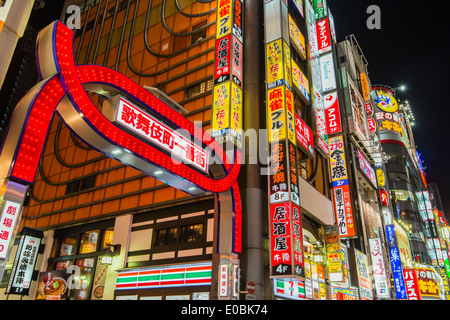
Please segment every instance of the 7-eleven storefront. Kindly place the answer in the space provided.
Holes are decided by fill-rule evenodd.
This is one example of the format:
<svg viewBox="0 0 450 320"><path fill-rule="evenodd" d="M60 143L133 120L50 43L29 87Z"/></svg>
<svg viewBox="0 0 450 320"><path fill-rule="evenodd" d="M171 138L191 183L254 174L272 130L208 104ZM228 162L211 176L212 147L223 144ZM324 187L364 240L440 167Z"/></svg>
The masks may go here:
<svg viewBox="0 0 450 320"><path fill-rule="evenodd" d="M184 300L209 300L212 274L212 263L206 262L204 263L198 263L145 268L132 270L125 270L119 271L117 279L115 298L118 300Z"/></svg>

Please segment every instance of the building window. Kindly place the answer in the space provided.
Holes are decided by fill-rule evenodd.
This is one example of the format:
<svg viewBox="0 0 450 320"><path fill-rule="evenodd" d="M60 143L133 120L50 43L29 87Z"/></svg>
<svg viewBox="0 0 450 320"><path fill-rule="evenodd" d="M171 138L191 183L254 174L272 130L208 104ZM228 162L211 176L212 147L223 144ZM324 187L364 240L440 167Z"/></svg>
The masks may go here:
<svg viewBox="0 0 450 320"><path fill-rule="evenodd" d="M94 231L89 231L82 234L81 237L79 253L82 254L95 252L97 248L97 243L99 234L99 230L92 230Z"/></svg>
<svg viewBox="0 0 450 320"><path fill-rule="evenodd" d="M180 241L186 243L194 242L203 240L203 224L199 223L199 224L186 225L181 227L181 230Z"/></svg>
<svg viewBox="0 0 450 320"><path fill-rule="evenodd" d="M66 189L65 195L67 195L92 188L95 186L96 176L96 175L88 177L78 180L71 182L67 184Z"/></svg>
<svg viewBox="0 0 450 320"><path fill-rule="evenodd" d="M187 88L185 92L185 99L193 98L209 91L212 90L213 86L213 79L206 81L199 84L197 84Z"/></svg>
<svg viewBox="0 0 450 320"><path fill-rule="evenodd" d="M206 38L207 33L207 29L206 28L202 29L200 29L207 25L207 21L205 20L195 25L194 26L193 24L192 31L199 30L191 35L191 45L201 40Z"/></svg>
<svg viewBox="0 0 450 320"><path fill-rule="evenodd" d="M161 246L180 243L190 243L194 242L203 241L203 237L204 233L203 223L198 223L196 224L191 224L187 225L175 226L164 228L157 229L155 239L154 246Z"/></svg>
<svg viewBox="0 0 450 320"><path fill-rule="evenodd" d="M187 45L187 36L181 35L183 36L175 36L173 37L172 52L174 53L183 50ZM187 29L180 32L181 33L185 33L188 31Z"/></svg>

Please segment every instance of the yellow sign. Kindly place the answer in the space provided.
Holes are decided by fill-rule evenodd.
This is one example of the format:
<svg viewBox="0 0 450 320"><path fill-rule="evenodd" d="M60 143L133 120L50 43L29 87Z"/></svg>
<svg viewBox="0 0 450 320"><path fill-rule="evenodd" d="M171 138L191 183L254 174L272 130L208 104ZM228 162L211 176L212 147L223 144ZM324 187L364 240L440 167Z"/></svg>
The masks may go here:
<svg viewBox="0 0 450 320"><path fill-rule="evenodd" d="M239 147L241 145L242 131L242 91L233 81L231 84L231 115L230 113L231 119L231 133Z"/></svg>
<svg viewBox="0 0 450 320"><path fill-rule="evenodd" d="M284 86L280 86L269 90L267 92L268 119L267 124L269 135L269 142L285 139L287 130L286 129L287 123L286 125L285 102L285 97Z"/></svg>
<svg viewBox="0 0 450 320"><path fill-rule="evenodd" d="M299 52L302 59L305 60L306 58L306 50L305 39L303 35L298 28L296 24L290 15L289 16L289 29L290 37L293 42L295 48L297 48L298 52Z"/></svg>
<svg viewBox="0 0 450 320"><path fill-rule="evenodd" d="M278 39L266 45L267 59L266 63L267 71L267 85L269 89L282 84L283 82L284 74L283 51L282 44L282 40Z"/></svg>
<svg viewBox="0 0 450 320"><path fill-rule="evenodd" d="M379 90L375 93L377 93L376 102L376 106L383 111L392 113L397 111L398 109L398 104L396 100L392 95L387 92L380 90Z"/></svg>
<svg viewBox="0 0 450 320"><path fill-rule="evenodd" d="M366 102L367 101L370 99L370 89L367 77L365 73L360 73L361 84L362 88L363 98Z"/></svg>
<svg viewBox="0 0 450 320"><path fill-rule="evenodd" d="M230 121L230 85L230 81L223 83L218 85L214 87L213 97L214 101L212 113L212 129L214 138L226 135L229 127Z"/></svg>
<svg viewBox="0 0 450 320"><path fill-rule="evenodd" d="M222 0L218 1L216 31L216 39L219 39L231 33L232 27L232 14L233 0Z"/></svg>
<svg viewBox="0 0 450 320"><path fill-rule="evenodd" d="M385 177L384 173L382 169L376 169L377 180L379 188L380 187L384 187L385 185Z"/></svg>

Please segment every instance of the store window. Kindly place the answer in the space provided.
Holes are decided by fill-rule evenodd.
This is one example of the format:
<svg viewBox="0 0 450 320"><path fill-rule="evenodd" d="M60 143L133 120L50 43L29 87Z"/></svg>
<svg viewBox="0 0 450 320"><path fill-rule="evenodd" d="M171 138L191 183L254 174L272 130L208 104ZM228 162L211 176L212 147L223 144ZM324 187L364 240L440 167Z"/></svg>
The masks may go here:
<svg viewBox="0 0 450 320"><path fill-rule="evenodd" d="M65 292L61 297L62 299L75 300L90 300L92 297L99 298L103 297L99 293L99 286L93 283L96 278L98 283L100 277L105 275L104 268L100 263L101 257L112 242L114 233L114 220L107 220L105 221L76 227L57 230L55 232L52 255L48 262L48 272L55 279L67 277L73 274L76 285Z"/></svg>

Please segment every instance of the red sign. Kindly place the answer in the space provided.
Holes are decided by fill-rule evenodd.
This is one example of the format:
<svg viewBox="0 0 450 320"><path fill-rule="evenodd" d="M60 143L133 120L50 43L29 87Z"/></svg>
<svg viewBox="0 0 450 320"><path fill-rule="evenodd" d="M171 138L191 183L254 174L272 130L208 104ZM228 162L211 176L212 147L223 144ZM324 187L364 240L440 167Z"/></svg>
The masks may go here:
<svg viewBox="0 0 450 320"><path fill-rule="evenodd" d="M309 127L297 114L295 114L295 118L296 136L297 142L302 146L311 154L313 154L314 150L314 138L312 130Z"/></svg>
<svg viewBox="0 0 450 320"><path fill-rule="evenodd" d="M416 272L414 269L407 268L403 268L404 280L406 288L408 299L409 300L422 300L419 288L418 279Z"/></svg>
<svg viewBox="0 0 450 320"><path fill-rule="evenodd" d="M270 204L270 227L271 249L271 259L272 275L275 276L292 275L292 261L293 263L291 240L291 220L290 207L289 203L282 203L278 204Z"/></svg>
<svg viewBox="0 0 450 320"><path fill-rule="evenodd" d="M318 46L319 54L321 54L331 50L331 44L329 26L328 18L325 19L317 22L316 23L316 30L317 34Z"/></svg>
<svg viewBox="0 0 450 320"><path fill-rule="evenodd" d="M248 293L250 294L254 294L256 289L255 283L252 281L248 281L246 286L247 290Z"/></svg>
<svg viewBox="0 0 450 320"><path fill-rule="evenodd" d="M380 197L382 206L388 206L389 204L389 197L387 192L384 188L380 188Z"/></svg>
<svg viewBox="0 0 450 320"><path fill-rule="evenodd" d="M231 34L230 34L220 39L216 40L216 44L215 71L215 84L221 83L230 79L231 65Z"/></svg>
<svg viewBox="0 0 450 320"><path fill-rule="evenodd" d="M372 116L373 114L373 107L371 103L372 102L367 101L366 103L365 101L365 108L367 116Z"/></svg>
<svg viewBox="0 0 450 320"><path fill-rule="evenodd" d="M376 132L377 127L376 122L373 117L368 117L367 119L369 131L373 133Z"/></svg>
<svg viewBox="0 0 450 320"><path fill-rule="evenodd" d="M337 91L329 94L325 95L324 101L325 113L325 117L327 125L327 134L329 135L338 133L342 131L340 115L338 97Z"/></svg>

